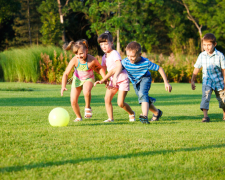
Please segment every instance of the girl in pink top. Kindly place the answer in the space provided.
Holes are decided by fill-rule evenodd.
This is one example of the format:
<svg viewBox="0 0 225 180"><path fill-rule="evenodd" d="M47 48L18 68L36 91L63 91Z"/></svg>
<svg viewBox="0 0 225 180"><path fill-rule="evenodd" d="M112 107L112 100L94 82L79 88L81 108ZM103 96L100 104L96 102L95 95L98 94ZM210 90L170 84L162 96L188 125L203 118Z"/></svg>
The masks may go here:
<svg viewBox="0 0 225 180"><path fill-rule="evenodd" d="M74 121L75 122L82 121L82 117L80 111L80 109L78 103L78 99L82 90L83 90L84 97L85 101L85 112L84 117L87 118L91 118L92 116L92 110L90 105L91 101L91 91L95 81L94 76L93 70L98 73L102 75L103 78L105 76L105 72L96 58L88 54L88 42L84 39L75 42L71 41L65 49L66 50L72 50L75 55L70 61L63 75L62 80L61 96L63 96L63 92L67 90L66 87L67 80L69 75L71 71L75 68L75 71L73 76L73 80L72 84L70 97L71 103L73 110L77 117Z"/></svg>
<svg viewBox="0 0 225 180"><path fill-rule="evenodd" d="M114 96L117 92L119 90L117 102L118 106L122 108L126 111L128 112L130 121L135 121L135 113L128 104L124 102L126 96L129 90L129 81L128 76L126 70L122 70L120 74L116 77L111 76L109 84L106 91L105 98L105 102L106 110L108 115L108 119L103 122L112 122L114 121L113 114L113 107L111 102ZM102 58L102 67L105 71L107 67L108 72L113 69L117 67L122 67L120 54L115 50L113 50L113 40L112 36L110 32L106 31L105 33L101 34L98 38L98 44L99 42L101 48L105 54ZM115 82L116 81L117 81L116 86L113 86L113 77ZM97 81L96 83L95 81L95 85L99 83L99 84L103 83L101 81Z"/></svg>

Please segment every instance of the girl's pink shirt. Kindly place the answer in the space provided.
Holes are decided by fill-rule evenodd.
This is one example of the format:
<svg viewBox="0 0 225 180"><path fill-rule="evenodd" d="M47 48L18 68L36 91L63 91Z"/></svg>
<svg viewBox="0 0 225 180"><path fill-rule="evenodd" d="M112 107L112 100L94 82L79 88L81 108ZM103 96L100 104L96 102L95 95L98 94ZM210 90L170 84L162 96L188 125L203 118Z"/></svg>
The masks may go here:
<svg viewBox="0 0 225 180"><path fill-rule="evenodd" d="M117 60L121 61L121 57L119 53L115 50L112 50L112 51L109 56L108 58L107 56L107 59L105 54L102 58L102 62L101 65L104 66L108 67L107 68L107 70L108 72L113 69L116 68L116 61L119 61ZM126 69L122 70L118 77L117 82L120 82L126 80L124 79L128 79L128 75L126 70L124 70ZM111 81L113 78L113 76L111 76L110 79Z"/></svg>

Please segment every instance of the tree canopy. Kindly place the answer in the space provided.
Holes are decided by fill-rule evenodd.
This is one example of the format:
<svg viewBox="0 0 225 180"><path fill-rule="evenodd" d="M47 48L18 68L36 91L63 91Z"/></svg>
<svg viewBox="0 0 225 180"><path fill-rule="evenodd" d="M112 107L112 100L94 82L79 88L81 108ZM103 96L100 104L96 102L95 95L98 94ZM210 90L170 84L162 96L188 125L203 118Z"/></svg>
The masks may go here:
<svg viewBox="0 0 225 180"><path fill-rule="evenodd" d="M11 2L13 0L0 0L1 5L0 10L0 25L1 39L0 50L2 51L8 48L34 44L52 44L60 46L67 42L85 38L93 49L98 49L97 37L107 29L113 34L115 44L123 51L129 41L136 41L141 44L144 52L167 53L185 53L194 54L200 51L201 39L205 33L211 32L215 34L218 42L218 47L222 52L225 47L224 19L225 1L221 0L140 0L47 0L43 1L39 0L18 0Z"/></svg>

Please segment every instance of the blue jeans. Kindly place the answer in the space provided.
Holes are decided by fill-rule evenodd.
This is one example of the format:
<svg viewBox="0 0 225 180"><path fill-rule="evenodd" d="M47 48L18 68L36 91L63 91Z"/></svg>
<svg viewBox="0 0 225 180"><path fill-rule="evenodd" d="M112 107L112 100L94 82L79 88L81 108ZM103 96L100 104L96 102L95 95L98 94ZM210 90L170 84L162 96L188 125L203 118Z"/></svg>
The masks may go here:
<svg viewBox="0 0 225 180"><path fill-rule="evenodd" d="M151 77L142 77L141 81L139 83L135 84L133 84L133 85L135 92L138 97L139 104L141 104L143 102L149 102L149 106L150 105L156 101L156 99L148 96L148 93L150 89L151 85L151 81L152 81Z"/></svg>

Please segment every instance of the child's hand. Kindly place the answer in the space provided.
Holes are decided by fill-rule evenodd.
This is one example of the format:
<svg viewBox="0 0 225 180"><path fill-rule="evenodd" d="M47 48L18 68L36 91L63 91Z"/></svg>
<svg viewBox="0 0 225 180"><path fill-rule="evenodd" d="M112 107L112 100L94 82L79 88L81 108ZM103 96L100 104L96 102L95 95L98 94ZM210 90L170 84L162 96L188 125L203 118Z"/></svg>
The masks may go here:
<svg viewBox="0 0 225 180"><path fill-rule="evenodd" d="M96 81L94 84L95 87L97 84L102 84L102 81Z"/></svg>
<svg viewBox="0 0 225 180"><path fill-rule="evenodd" d="M192 90L195 90L196 89L195 82L191 82Z"/></svg>
<svg viewBox="0 0 225 180"><path fill-rule="evenodd" d="M62 88L61 91L61 96L63 96L63 92L68 90L66 88Z"/></svg>
<svg viewBox="0 0 225 180"><path fill-rule="evenodd" d="M117 81L117 77L113 77L113 87L116 87Z"/></svg>
<svg viewBox="0 0 225 180"><path fill-rule="evenodd" d="M171 92L172 90L172 86L168 83L166 83L165 86L166 91Z"/></svg>
<svg viewBox="0 0 225 180"><path fill-rule="evenodd" d="M109 85L109 81L105 81L104 84L105 82L105 87L106 89Z"/></svg>

